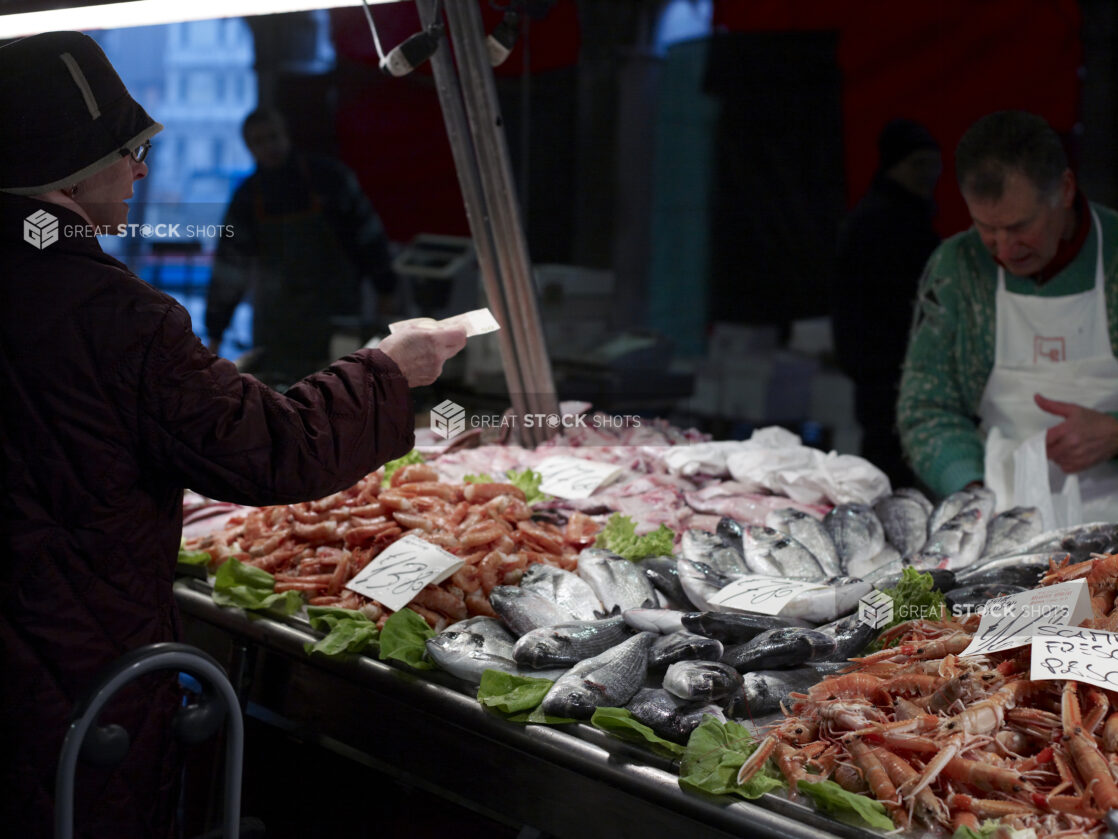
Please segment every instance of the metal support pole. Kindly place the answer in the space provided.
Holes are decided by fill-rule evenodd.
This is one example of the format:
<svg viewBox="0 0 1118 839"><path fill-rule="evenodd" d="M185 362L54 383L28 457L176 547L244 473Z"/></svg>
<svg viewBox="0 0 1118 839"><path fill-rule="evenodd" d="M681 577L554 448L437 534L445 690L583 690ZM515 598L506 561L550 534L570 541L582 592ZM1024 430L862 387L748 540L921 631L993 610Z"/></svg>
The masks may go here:
<svg viewBox="0 0 1118 839"><path fill-rule="evenodd" d="M474 0L449 0L445 11L462 81L455 74L447 45L441 44L432 60L438 91L490 305L501 326L501 351L513 406L517 414L558 414L558 402L544 340L533 280L492 73L485 48L485 35ZM538 424L523 429L531 445L544 441L553 431ZM433 22L434 0L416 0L423 25Z"/></svg>

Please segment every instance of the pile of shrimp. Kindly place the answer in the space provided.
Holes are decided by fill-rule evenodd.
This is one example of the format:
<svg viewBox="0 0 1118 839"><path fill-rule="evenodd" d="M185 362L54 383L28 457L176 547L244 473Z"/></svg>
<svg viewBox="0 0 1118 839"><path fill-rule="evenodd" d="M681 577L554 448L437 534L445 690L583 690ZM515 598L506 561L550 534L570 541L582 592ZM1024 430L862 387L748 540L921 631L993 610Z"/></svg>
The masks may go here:
<svg viewBox="0 0 1118 839"><path fill-rule="evenodd" d="M739 782L745 782L771 757L794 791L798 782L828 777L850 791L869 794L883 803L896 825L955 830L994 818L1007 830L1032 828L1040 835L1098 837L1105 829L1104 816L1118 805L1118 693L1071 681L1030 679L1030 646L982 656L961 656L978 627L978 614L964 620L910 621L883 633L883 641L896 645L854 660L852 667L813 686L806 694L792 694L785 718L774 726L739 772ZM1094 624L1109 619L1118 575L1118 555L1094 558L1078 565L1053 566L1042 585L1086 577L1095 605Z"/></svg>
<svg viewBox="0 0 1118 839"><path fill-rule="evenodd" d="M516 584L529 564L543 563L575 571L579 550L592 544L601 525L582 513L572 513L563 529L549 522L534 521L522 490L508 483L451 484L439 481L435 469L425 464L409 464L394 472L388 487L382 489L382 471L371 473L351 488L313 502L257 508L245 515L230 519L223 530L186 541L185 548L210 553L213 568L232 558L274 574L276 591L302 591L311 605L357 609L381 625L391 612L386 606L345 588L345 584L383 550L404 535L416 535L462 558L466 564L445 582L423 588L408 605L438 631L456 621L477 615L496 617L487 597L495 586Z"/></svg>

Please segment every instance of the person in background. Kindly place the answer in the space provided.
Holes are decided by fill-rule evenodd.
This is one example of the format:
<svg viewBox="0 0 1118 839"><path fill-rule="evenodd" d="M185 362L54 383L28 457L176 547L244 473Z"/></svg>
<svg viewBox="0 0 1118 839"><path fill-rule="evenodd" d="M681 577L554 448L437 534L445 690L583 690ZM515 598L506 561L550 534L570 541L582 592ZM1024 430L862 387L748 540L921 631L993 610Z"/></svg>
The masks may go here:
<svg viewBox="0 0 1118 839"><path fill-rule="evenodd" d="M1023 111L1000 111L979 119L961 138L956 154L957 180L974 225L945 241L930 258L922 279L902 378L898 412L903 446L919 477L940 496L982 481L997 493L999 509L1014 505L1011 460L1019 443L1042 433L1055 493L1062 491L1062 475L1078 474L1086 520L1118 521L1118 417L1118 359L1118 212L1089 202L1078 186L1057 133L1040 117Z"/></svg>
<svg viewBox="0 0 1118 839"><path fill-rule="evenodd" d="M54 779L68 716L102 670L132 649L179 638L179 616L172 588L181 536L185 486L216 499L257 506L306 501L340 491L413 447L415 420L409 387L430 384L467 339L462 329L403 332L383 339L379 348L358 350L279 394L209 351L192 331L188 311L102 251L95 236L126 224L134 182L146 176L152 137L163 128L133 100L95 40L76 32L50 32L0 46L0 385L5 395L0 406L0 675L0 822L6 835L37 839L53 836ZM182 698L172 673L134 682L114 699L102 721L121 724L132 735L129 753L115 769L81 765L76 782L75 835L111 839L172 836L180 775L170 721Z"/></svg>
<svg viewBox="0 0 1118 839"><path fill-rule="evenodd" d="M837 363L853 382L855 414L862 431L861 455L887 474L893 487L913 485L914 477L903 457L896 425L896 406L900 376L917 287L924 264L941 239L932 225L935 208L932 197L943 167L938 143L922 124L901 118L886 124L878 137L879 164L869 189L839 230L837 273L832 304L832 323Z"/></svg>
<svg viewBox="0 0 1118 839"><path fill-rule="evenodd" d="M383 226L352 171L335 159L293 151L284 119L276 110L261 108L247 115L242 127L243 138L258 167L235 191L223 222L233 234L219 239L207 298L205 320L211 350L216 353L239 302L247 295L252 298L254 359L247 369L273 385L284 386L322 367L330 359L330 342L337 316L352 318L362 311L362 280L369 279L376 291L378 315L393 312L396 281L391 265L389 245Z"/></svg>

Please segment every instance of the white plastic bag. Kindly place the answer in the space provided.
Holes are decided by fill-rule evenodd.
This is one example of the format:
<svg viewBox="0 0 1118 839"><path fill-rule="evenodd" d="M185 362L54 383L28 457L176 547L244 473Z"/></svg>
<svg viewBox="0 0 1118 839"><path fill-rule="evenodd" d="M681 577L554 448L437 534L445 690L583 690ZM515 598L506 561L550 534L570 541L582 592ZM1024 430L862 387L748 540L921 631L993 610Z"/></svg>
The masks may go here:
<svg viewBox="0 0 1118 839"><path fill-rule="evenodd" d="M1083 508L1080 492L1078 474L1066 475L1057 467L1048 461L1046 450L1046 431L1041 431L1027 439L1014 450L1012 458L1013 490L1012 505L1033 506L1040 510L1046 530L1062 528L1083 523ZM1057 490L1053 490L1053 482L1059 482L1062 476L1062 486Z"/></svg>

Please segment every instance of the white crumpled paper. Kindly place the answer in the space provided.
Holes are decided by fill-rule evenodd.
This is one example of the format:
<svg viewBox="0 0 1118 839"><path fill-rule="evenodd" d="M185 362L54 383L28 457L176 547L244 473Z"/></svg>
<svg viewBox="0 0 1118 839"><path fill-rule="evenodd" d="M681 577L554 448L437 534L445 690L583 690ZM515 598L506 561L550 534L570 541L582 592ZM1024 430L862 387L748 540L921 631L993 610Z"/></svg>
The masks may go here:
<svg viewBox="0 0 1118 839"><path fill-rule="evenodd" d="M870 462L855 455L841 455L833 451L828 453L803 445L798 436L778 426L758 430L733 453L727 457L726 466L733 479L755 491L763 490L787 496L800 503L811 504L871 503L892 491L888 477Z"/></svg>
<svg viewBox="0 0 1118 839"><path fill-rule="evenodd" d="M741 450L747 444L741 441L717 441L669 448L661 457L671 474L689 477L703 475L715 477L728 477L726 462L730 455Z"/></svg>

